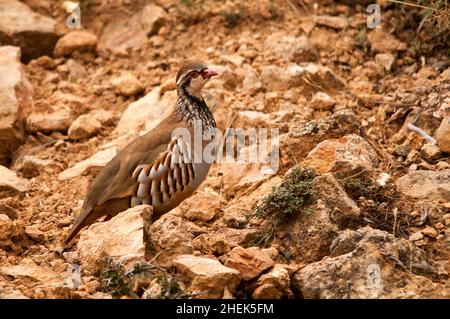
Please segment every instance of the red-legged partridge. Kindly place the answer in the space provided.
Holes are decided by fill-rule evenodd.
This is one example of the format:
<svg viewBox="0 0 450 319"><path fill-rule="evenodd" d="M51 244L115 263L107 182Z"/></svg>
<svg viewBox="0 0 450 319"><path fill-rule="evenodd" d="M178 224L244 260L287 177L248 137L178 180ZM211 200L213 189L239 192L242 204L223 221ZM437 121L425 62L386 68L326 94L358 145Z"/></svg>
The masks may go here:
<svg viewBox="0 0 450 319"><path fill-rule="evenodd" d="M201 90L206 82L217 73L211 70L202 61L190 61L180 68L176 78L177 94L177 101L173 111L148 133L134 140L113 158L99 173L88 189L81 212L75 221L64 242L67 245L77 234L84 227L104 216L108 219L131 207L142 204L148 204L152 206L156 218L174 208L195 191L207 176L210 166L210 162L192 160L193 150L193 142L189 140L183 140L176 136L172 137L172 132L176 129L186 129L194 136L194 123L200 120L204 130L213 130L216 126L214 118L201 95ZM206 145L202 141L201 149Z"/></svg>

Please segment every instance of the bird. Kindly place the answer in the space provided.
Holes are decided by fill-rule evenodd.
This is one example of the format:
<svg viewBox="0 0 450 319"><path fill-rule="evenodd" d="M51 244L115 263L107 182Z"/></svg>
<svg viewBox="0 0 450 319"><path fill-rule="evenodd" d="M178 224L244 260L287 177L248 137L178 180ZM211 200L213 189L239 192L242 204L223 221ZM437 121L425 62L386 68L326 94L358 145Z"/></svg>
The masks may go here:
<svg viewBox="0 0 450 319"><path fill-rule="evenodd" d="M82 229L103 217L105 222L119 213L137 205L146 204L153 206L153 218L156 219L179 205L182 201L191 196L207 176L211 165L209 161L194 161L194 144L191 140L172 133L176 130L187 131L194 134L195 123L199 123L204 132L210 132L212 137L217 126L213 115L202 96L202 89L209 80L218 73L209 68L204 62L197 60L189 60L182 65L177 74L176 79L177 101L172 110L158 125L147 133L133 140L102 168L88 189L80 212L64 240L63 245L68 245ZM206 143L202 141L200 152Z"/></svg>

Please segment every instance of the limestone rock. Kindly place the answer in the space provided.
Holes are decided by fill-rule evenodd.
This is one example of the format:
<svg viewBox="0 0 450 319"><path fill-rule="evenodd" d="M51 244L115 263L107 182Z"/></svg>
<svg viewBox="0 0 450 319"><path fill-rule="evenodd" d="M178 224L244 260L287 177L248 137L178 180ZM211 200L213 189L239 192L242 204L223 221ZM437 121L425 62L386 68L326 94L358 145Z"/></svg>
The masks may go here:
<svg viewBox="0 0 450 319"><path fill-rule="evenodd" d="M318 56L317 50L310 44L306 36L302 36L296 37L291 35L287 35L283 32L270 34L264 42L264 55L266 59L283 59L285 63L292 62L296 62L298 63L308 61L313 61L317 60Z"/></svg>
<svg viewBox="0 0 450 319"><path fill-rule="evenodd" d="M311 151L303 162L304 165L313 169L320 173L332 172L344 176L349 176L362 171L371 172L377 162L377 156L375 152L371 147L364 139L357 135L351 134L352 135L347 135L337 140L326 140L320 143Z"/></svg>
<svg viewBox="0 0 450 319"><path fill-rule="evenodd" d="M120 76L113 78L111 82L115 88L118 93L123 95L126 96L132 96L142 92L144 88L142 84L132 73L128 72L122 72Z"/></svg>
<svg viewBox="0 0 450 319"><path fill-rule="evenodd" d="M436 160L440 158L442 154L440 148L434 143L429 142L427 143L426 143L422 146L421 151L422 155L425 160L432 161Z"/></svg>
<svg viewBox="0 0 450 319"><path fill-rule="evenodd" d="M238 270L242 279L247 281L252 279L256 277L266 270L272 267L274 263L273 260L263 253L259 247L255 247L245 248L238 246L233 249L230 253L228 258L225 263L225 266Z"/></svg>
<svg viewBox="0 0 450 319"><path fill-rule="evenodd" d="M32 178L37 176L46 169L54 163L51 159L42 159L35 156L29 155L25 155L17 158L13 163L12 167L15 171L19 172L26 178Z"/></svg>
<svg viewBox="0 0 450 319"><path fill-rule="evenodd" d="M61 37L56 44L54 51L54 55L57 57L61 57L67 55L69 55L75 52L94 51L98 41L97 36L85 30L73 30Z"/></svg>
<svg viewBox="0 0 450 319"><path fill-rule="evenodd" d="M407 45L405 43L401 42L396 38L392 35L386 32L381 29L375 29L368 34L368 39L370 43L372 51L376 53L394 53L398 51L403 51L407 49Z"/></svg>
<svg viewBox="0 0 450 319"><path fill-rule="evenodd" d="M190 284L188 289L199 298L222 298L225 289L232 293L235 291L240 282L239 272L237 270L224 266L216 260L190 255L180 255L174 259L173 263L179 273L188 278Z"/></svg>
<svg viewBox="0 0 450 319"><path fill-rule="evenodd" d="M41 242L45 241L45 234L35 226L28 226L26 227L25 228L25 234L32 239L37 242Z"/></svg>
<svg viewBox="0 0 450 319"><path fill-rule="evenodd" d="M301 63L299 64L289 64L286 68L281 68L274 65L261 67L261 79L265 88L269 91L286 91L291 88L296 87L301 87L304 94L305 93L316 92L318 86L328 89L342 89L346 84L344 80L327 67L313 63ZM312 82L317 85L312 86L309 84Z"/></svg>
<svg viewBox="0 0 450 319"><path fill-rule="evenodd" d="M20 242L24 237L24 226L22 220L0 220L0 248L4 250L12 250L17 253L22 251L21 248Z"/></svg>
<svg viewBox="0 0 450 319"><path fill-rule="evenodd" d="M199 191L189 198L182 203L181 208L185 213L185 217L192 221L196 221L208 222L212 220L220 210L221 204L221 199L220 195L211 189L207 188Z"/></svg>
<svg viewBox="0 0 450 319"><path fill-rule="evenodd" d="M71 125L68 130L68 134L69 138L76 140L80 140L94 136L97 132L101 130L102 126L101 122L96 119L96 118L89 114L85 114L77 118Z"/></svg>
<svg viewBox="0 0 450 319"><path fill-rule="evenodd" d="M158 254L156 261L161 265L169 265L173 256L184 254L192 254L194 251L192 240L194 237L193 232L198 229L195 225L174 214L174 212L169 212L161 217L152 224L148 226L145 231L145 236L147 245L151 254L154 255Z"/></svg>
<svg viewBox="0 0 450 319"><path fill-rule="evenodd" d="M323 92L317 92L312 98L310 106L314 109L321 110L332 110L332 109L336 103L336 102L332 97L327 94Z"/></svg>
<svg viewBox="0 0 450 319"><path fill-rule="evenodd" d="M441 151L445 152L450 153L450 117L444 117L440 125L435 134L438 145L441 150Z"/></svg>
<svg viewBox="0 0 450 319"><path fill-rule="evenodd" d="M157 34L161 28L169 24L170 18L168 14L162 8L152 4L145 6L142 11L137 13L130 17L118 18L106 25L99 39L98 51L108 51L121 54L123 51L126 55L127 50L140 48L146 44L149 36Z"/></svg>
<svg viewBox="0 0 450 319"><path fill-rule="evenodd" d="M0 267L0 275L11 277L15 279L20 278L25 278L30 279L36 282L44 283L48 286L53 285L57 286L63 284L63 278L58 274L51 269L35 265L27 264L18 265L4 266Z"/></svg>
<svg viewBox="0 0 450 319"><path fill-rule="evenodd" d="M349 22L347 18L343 17L335 16L319 16L315 19L317 24L324 26L330 27L330 28L338 30L347 28L349 26Z"/></svg>
<svg viewBox="0 0 450 319"><path fill-rule="evenodd" d="M58 180L65 180L73 178L79 176L88 170L93 168L98 169L104 167L117 153L117 145L109 148L102 150L96 153L90 157L84 160L65 170L58 175Z"/></svg>
<svg viewBox="0 0 450 319"><path fill-rule="evenodd" d="M395 59L394 55L393 55L389 53L380 53L375 56L375 62L380 65L388 72L390 72L394 63Z"/></svg>
<svg viewBox="0 0 450 319"><path fill-rule="evenodd" d="M51 18L34 12L26 5L20 1L12 0L2 0L0 3L0 43L5 44L18 46L22 49L23 59L25 62L43 55L51 56L58 37L56 30L56 22Z"/></svg>
<svg viewBox="0 0 450 319"><path fill-rule="evenodd" d="M424 276L434 274L434 269L428 264L425 252L404 239L397 239L387 232L366 227L357 231L347 230L338 237L332 249L332 257L326 257L322 260L308 265L303 268L292 278L294 286L301 291L304 298L339 298L417 298L449 298L448 285L434 282Z"/></svg>
<svg viewBox="0 0 450 319"><path fill-rule="evenodd" d="M252 294L253 299L265 299L269 298L272 299L276 298L277 299L290 296L292 293L290 289L290 278L289 273L281 264L276 264L270 271L260 276L257 280L255 285L258 287Z"/></svg>
<svg viewBox="0 0 450 319"><path fill-rule="evenodd" d="M96 223L92 225L82 233L77 245L77 252L81 263L82 269L93 274L98 273L103 267L106 258L111 258L121 263L126 267L131 267L132 263L145 261L144 228L145 223L151 221L153 211L150 205L139 205L120 213L108 221Z"/></svg>
<svg viewBox="0 0 450 319"><path fill-rule="evenodd" d="M75 116L72 110L68 107L60 105L53 105L48 107L45 111L33 112L28 116L27 121L27 128L29 132L33 133L40 132L45 133L60 132L65 133L75 119Z"/></svg>
<svg viewBox="0 0 450 319"><path fill-rule="evenodd" d="M20 62L20 48L9 46L2 46L0 49L0 74L9 75L0 77L0 165L9 165L11 160L12 153L23 143L25 136L25 120L33 105L33 92L32 87L25 74ZM1 18L2 12L1 8L2 4L0 4L0 26L2 23ZM0 32L0 43L1 41L1 30Z"/></svg>
<svg viewBox="0 0 450 319"><path fill-rule="evenodd" d="M19 192L25 192L29 191L31 187L31 182L26 179L21 178L17 176L15 172L1 165L0 166L0 189L6 189L13 190Z"/></svg>
<svg viewBox="0 0 450 319"><path fill-rule="evenodd" d="M165 93L161 99L160 94L160 89L158 86L142 98L130 104L123 113L114 131L118 136L134 131L138 132L145 128L147 130L151 129L158 122L171 110L164 98L166 96L171 96L170 91ZM176 104L174 99L171 108Z"/></svg>
<svg viewBox="0 0 450 319"><path fill-rule="evenodd" d="M290 128L288 133L280 137L280 151L282 168L288 168L303 160L306 155L319 143L327 139L334 139L339 138L347 134L354 134L358 133L359 129L358 121L355 115L352 111L344 110L335 113L331 116L305 123L295 124L295 126Z"/></svg>
<svg viewBox="0 0 450 319"><path fill-rule="evenodd" d="M445 169L440 171L419 170L410 172L396 180L396 186L397 190L405 195L418 199L423 199L446 202L450 197L450 169Z"/></svg>

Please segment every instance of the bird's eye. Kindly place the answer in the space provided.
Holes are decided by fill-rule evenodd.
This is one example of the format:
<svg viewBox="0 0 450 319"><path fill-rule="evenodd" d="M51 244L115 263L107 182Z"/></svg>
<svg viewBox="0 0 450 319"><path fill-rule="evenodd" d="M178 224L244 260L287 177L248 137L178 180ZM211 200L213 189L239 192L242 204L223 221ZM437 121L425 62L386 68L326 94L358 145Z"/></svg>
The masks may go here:
<svg viewBox="0 0 450 319"><path fill-rule="evenodd" d="M197 71L192 71L191 73L190 71L190 76L194 78L196 78L199 74L199 72Z"/></svg>

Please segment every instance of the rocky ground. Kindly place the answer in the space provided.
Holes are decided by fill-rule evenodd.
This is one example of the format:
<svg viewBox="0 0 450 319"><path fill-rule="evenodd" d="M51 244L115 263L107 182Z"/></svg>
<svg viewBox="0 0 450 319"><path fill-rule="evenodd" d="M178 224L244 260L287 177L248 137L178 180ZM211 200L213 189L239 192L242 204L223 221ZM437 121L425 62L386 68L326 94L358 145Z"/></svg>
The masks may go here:
<svg viewBox="0 0 450 319"><path fill-rule="evenodd" d="M0 298L449 298L450 196L450 69L448 33L439 34L436 25L420 24L424 10L381 2L382 25L376 30L368 29L364 1L229 1L161 0L149 1L103 0L81 1L82 29L70 30L66 24L71 3L60 1L2 0L0 10ZM176 209L150 224L151 207L139 206L88 229L63 253L60 243L80 209L87 188L101 167L133 138L152 128L175 101L174 78L179 66L190 57L206 60L221 75L207 86L205 94L220 128L274 127L279 129L280 168L276 173L261 164L214 164L208 177L197 192Z"/></svg>

